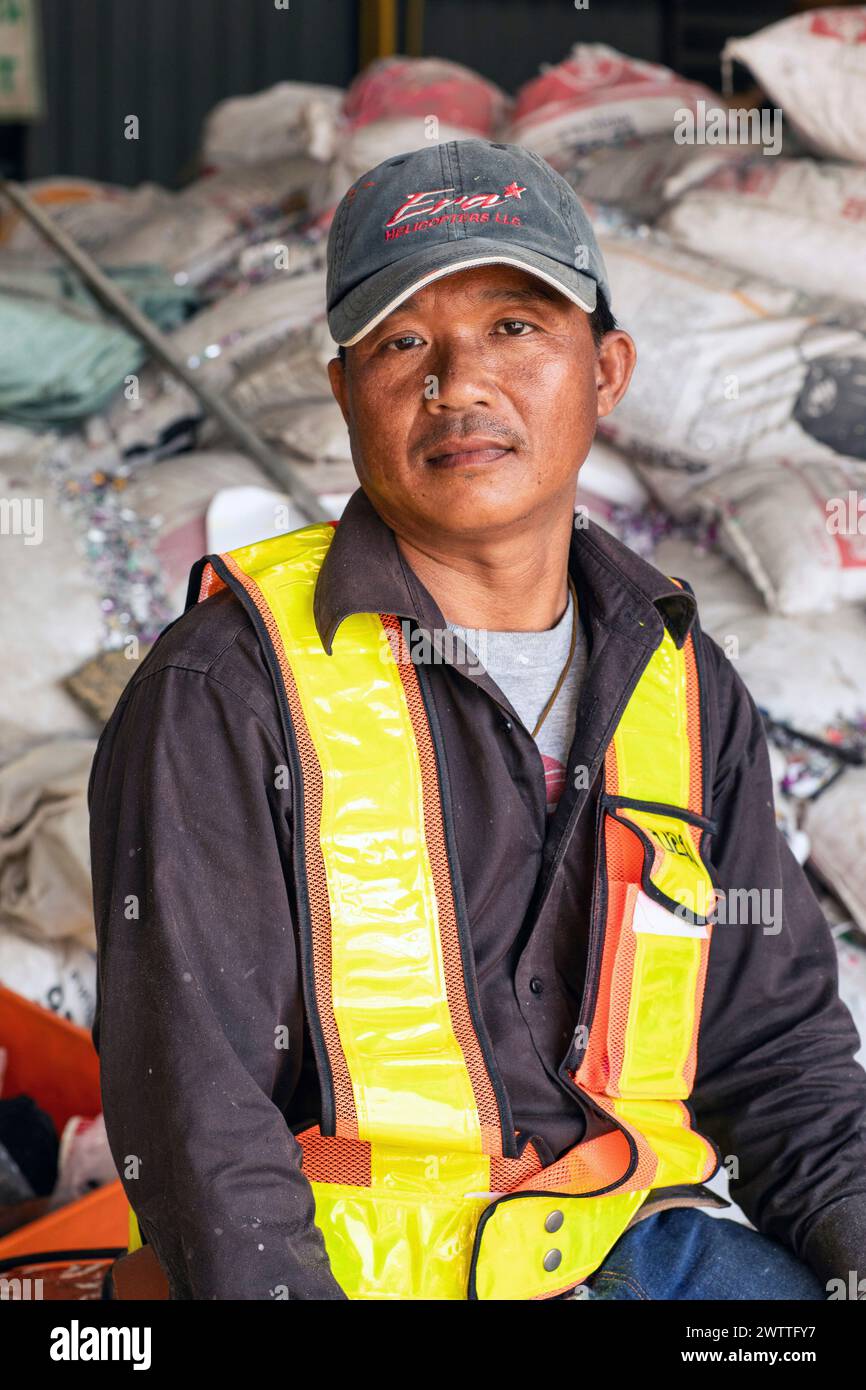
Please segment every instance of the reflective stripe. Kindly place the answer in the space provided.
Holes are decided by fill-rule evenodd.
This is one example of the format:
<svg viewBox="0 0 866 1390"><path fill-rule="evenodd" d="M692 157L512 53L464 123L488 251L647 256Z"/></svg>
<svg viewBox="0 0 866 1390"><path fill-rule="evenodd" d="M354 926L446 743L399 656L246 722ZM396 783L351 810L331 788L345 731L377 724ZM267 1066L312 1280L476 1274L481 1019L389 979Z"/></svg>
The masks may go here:
<svg viewBox="0 0 866 1390"><path fill-rule="evenodd" d="M321 962L327 960L329 993L320 1012L332 1013L338 1039L330 1038L329 1053L339 1044L352 1090L358 1138L389 1144L411 1134L416 1145L471 1152L502 1151L495 1106L488 1105L484 1130L465 1052L474 1058L476 1077L483 1066L465 1002L459 947L447 868L435 886L430 853L430 818L441 817L437 786L424 786L416 725L405 688L416 676L412 662L400 661L402 636L399 626L367 612L345 618L328 656L319 639L312 609L317 573L333 536L331 526L315 526L237 550L227 559L281 646L280 665L296 694L295 726L302 722L315 755L318 843L329 920L318 922ZM480 1087L489 1094L492 1085L484 1073ZM464 1053L454 1021L467 1045Z"/></svg>
<svg viewBox="0 0 866 1390"><path fill-rule="evenodd" d="M616 786L608 785L607 790L637 800L658 802L677 807L690 807L691 757L689 734L689 702L688 671L683 651L679 651L665 628L662 641L655 651L628 702L614 734L606 763L607 782L615 778Z"/></svg>

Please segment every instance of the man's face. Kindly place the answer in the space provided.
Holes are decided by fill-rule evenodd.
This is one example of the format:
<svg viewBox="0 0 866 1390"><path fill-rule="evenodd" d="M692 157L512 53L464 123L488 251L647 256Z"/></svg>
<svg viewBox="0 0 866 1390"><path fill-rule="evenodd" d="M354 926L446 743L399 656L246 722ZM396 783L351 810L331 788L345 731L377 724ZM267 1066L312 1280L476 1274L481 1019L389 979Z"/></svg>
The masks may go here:
<svg viewBox="0 0 866 1390"><path fill-rule="evenodd" d="M426 534L447 532L456 541L521 525L531 516L541 520L573 504L577 473L590 448L598 417L608 414L627 388L636 355L631 338L620 330L608 334L596 350L587 314L563 295L526 271L496 264L452 273L418 291L348 350L345 369L337 357L329 363L330 385L346 419L358 479L384 520L398 533L421 542Z"/></svg>

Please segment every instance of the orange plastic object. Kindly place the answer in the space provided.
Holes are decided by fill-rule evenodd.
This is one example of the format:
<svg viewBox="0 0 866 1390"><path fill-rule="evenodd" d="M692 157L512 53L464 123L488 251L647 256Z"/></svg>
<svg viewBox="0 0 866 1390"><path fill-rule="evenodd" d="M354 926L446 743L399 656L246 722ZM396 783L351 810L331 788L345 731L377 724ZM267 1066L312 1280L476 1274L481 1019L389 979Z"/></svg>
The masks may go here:
<svg viewBox="0 0 866 1390"><path fill-rule="evenodd" d="M99 1082L99 1062L89 1032L0 985L0 1043L8 1052L3 1092L4 1099L23 1093L29 1095L51 1116L59 1135L69 1118L76 1115L93 1116L102 1110Z"/></svg>
<svg viewBox="0 0 866 1390"><path fill-rule="evenodd" d="M128 1207L122 1185L118 1180L12 1232L0 1241L0 1260L13 1256L61 1250L95 1249L109 1247L126 1248L128 1240Z"/></svg>
<svg viewBox="0 0 866 1390"><path fill-rule="evenodd" d="M59 1135L69 1118L76 1115L93 1116L102 1111L98 1057L88 1031L71 1023L0 985L0 1044L8 1053L3 1097L26 1093L52 1117ZM0 1238L0 1258L60 1249L118 1246L127 1247L128 1206L119 1180Z"/></svg>

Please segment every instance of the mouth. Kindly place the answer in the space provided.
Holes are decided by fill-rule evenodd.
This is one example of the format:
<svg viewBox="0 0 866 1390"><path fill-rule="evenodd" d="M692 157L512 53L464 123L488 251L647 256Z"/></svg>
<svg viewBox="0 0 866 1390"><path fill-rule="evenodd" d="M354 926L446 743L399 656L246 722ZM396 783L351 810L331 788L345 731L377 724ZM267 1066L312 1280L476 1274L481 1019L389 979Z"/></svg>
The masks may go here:
<svg viewBox="0 0 866 1390"><path fill-rule="evenodd" d="M427 455L427 463L440 468L480 465L496 461L514 450L499 441L481 437L471 437L444 441L435 454Z"/></svg>

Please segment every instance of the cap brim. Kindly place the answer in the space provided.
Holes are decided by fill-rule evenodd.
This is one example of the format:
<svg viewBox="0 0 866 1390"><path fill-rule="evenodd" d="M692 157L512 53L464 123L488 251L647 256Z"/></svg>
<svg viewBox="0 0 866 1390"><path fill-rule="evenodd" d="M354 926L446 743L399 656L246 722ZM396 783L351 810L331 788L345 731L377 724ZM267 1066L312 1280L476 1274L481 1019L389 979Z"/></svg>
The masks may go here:
<svg viewBox="0 0 866 1390"><path fill-rule="evenodd" d="M433 281L474 266L502 264L526 270L546 282L589 314L596 308L597 283L593 278L554 259L519 245L486 238L475 237L459 243L452 242L422 249L415 254L401 258L366 280L346 295L328 314L328 326L332 338L338 345L349 346L357 342L411 295Z"/></svg>

